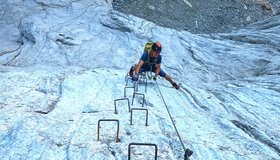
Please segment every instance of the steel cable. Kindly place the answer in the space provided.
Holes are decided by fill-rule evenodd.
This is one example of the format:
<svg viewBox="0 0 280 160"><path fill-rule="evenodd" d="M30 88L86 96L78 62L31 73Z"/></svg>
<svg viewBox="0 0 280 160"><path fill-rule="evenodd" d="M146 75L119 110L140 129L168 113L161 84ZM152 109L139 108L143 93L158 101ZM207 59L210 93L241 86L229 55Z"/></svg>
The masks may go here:
<svg viewBox="0 0 280 160"><path fill-rule="evenodd" d="M185 153L184 158L186 160L188 160L191 155L192 155L193 151L188 148L186 150L186 147L185 147L180 135L178 131L174 121L171 115L166 103L162 93L157 82L158 81L155 81L157 86L162 99L166 108L168 113L173 125L178 137L183 148Z"/></svg>

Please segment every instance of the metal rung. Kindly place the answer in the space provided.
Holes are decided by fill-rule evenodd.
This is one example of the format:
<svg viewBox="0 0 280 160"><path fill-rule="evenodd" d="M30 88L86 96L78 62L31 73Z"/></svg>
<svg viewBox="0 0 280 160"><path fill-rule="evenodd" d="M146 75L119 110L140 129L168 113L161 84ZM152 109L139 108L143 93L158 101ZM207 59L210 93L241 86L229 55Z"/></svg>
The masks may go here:
<svg viewBox="0 0 280 160"><path fill-rule="evenodd" d="M115 102L120 101L126 100L128 103L128 109L130 113L130 103L128 98L122 98L120 99L115 99L114 102L115 110L115 114L118 114L117 109L117 104L116 106L117 103Z"/></svg>
<svg viewBox="0 0 280 160"><path fill-rule="evenodd" d="M147 92L147 82L148 80L147 79L146 72L143 72L143 75L142 73L139 79L139 84L138 82L136 91L138 91L138 85L144 83L145 83L145 92Z"/></svg>
<svg viewBox="0 0 280 160"><path fill-rule="evenodd" d="M126 97L126 89L131 88L134 90L133 94L135 91L135 87L133 86L134 87L129 86L125 86L124 89L124 97Z"/></svg>
<svg viewBox="0 0 280 160"><path fill-rule="evenodd" d="M146 124L144 125L148 126L148 110L144 108L132 108L131 111L130 121L130 125L132 125L132 116L133 110L142 110L146 111Z"/></svg>
<svg viewBox="0 0 280 160"><path fill-rule="evenodd" d="M129 76L129 72L128 72L125 77L126 87L128 83L128 80L132 77Z"/></svg>
<svg viewBox="0 0 280 160"><path fill-rule="evenodd" d="M147 92L147 84L148 80L146 76L146 72L145 74L141 74L139 80L138 81L134 81L135 92L136 91L138 91L139 84L143 84L144 82L145 86L145 92ZM127 86L129 78L130 79L132 78L128 75L130 73L127 73L127 75L125 77L125 82L126 82L125 86Z"/></svg>
<svg viewBox="0 0 280 160"><path fill-rule="evenodd" d="M133 106L134 99L136 95L138 95L143 96L142 101L143 101L142 106L143 107L144 107L145 99L145 95L141 93L133 93L132 104Z"/></svg>
<svg viewBox="0 0 280 160"><path fill-rule="evenodd" d="M130 143L128 147L128 160L130 160L131 156L131 146L135 145L148 146L154 146L155 148L155 160L157 160L157 155L158 149L156 144L148 143Z"/></svg>
<svg viewBox="0 0 280 160"><path fill-rule="evenodd" d="M100 122L103 121L116 121L117 123L117 133L116 142L119 142L119 137L118 139L119 135L119 120L115 119L100 119L98 122L98 128L97 141L101 140L100 139Z"/></svg>

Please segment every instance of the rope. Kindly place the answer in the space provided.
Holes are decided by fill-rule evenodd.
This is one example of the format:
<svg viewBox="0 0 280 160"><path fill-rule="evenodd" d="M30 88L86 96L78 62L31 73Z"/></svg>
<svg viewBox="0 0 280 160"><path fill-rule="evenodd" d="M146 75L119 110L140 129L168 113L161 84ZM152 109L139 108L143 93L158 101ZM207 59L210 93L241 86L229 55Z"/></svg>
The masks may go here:
<svg viewBox="0 0 280 160"><path fill-rule="evenodd" d="M166 108L170 118L174 127L178 137L184 150L185 154L184 156L185 160L188 160L191 155L193 152L189 149L185 147L180 135L178 131L174 121L171 115L166 103L162 93L158 85L157 81L156 80L156 84L158 88L160 94Z"/></svg>

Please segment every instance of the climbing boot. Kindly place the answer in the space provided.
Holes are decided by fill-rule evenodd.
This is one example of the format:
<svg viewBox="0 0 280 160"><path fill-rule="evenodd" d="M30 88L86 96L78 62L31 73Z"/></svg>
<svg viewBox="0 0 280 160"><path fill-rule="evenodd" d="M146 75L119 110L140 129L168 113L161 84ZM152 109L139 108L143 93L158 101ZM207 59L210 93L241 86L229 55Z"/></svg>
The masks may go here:
<svg viewBox="0 0 280 160"><path fill-rule="evenodd" d="M129 74L130 77L134 76L133 75L134 70L134 66L133 65L130 69Z"/></svg>
<svg viewBox="0 0 280 160"><path fill-rule="evenodd" d="M172 81L172 85L175 89L179 89L180 87L177 83L173 82Z"/></svg>

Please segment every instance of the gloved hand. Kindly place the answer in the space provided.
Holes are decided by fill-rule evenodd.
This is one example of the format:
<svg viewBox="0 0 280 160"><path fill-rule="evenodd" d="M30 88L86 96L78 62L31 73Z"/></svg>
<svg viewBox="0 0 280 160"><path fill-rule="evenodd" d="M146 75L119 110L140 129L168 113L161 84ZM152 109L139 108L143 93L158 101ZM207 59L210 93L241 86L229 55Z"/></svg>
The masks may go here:
<svg viewBox="0 0 280 160"><path fill-rule="evenodd" d="M137 81L139 77L139 74L134 74L132 77L133 82L134 81Z"/></svg>
<svg viewBox="0 0 280 160"><path fill-rule="evenodd" d="M157 80L157 76L154 76L153 79L155 82Z"/></svg>

